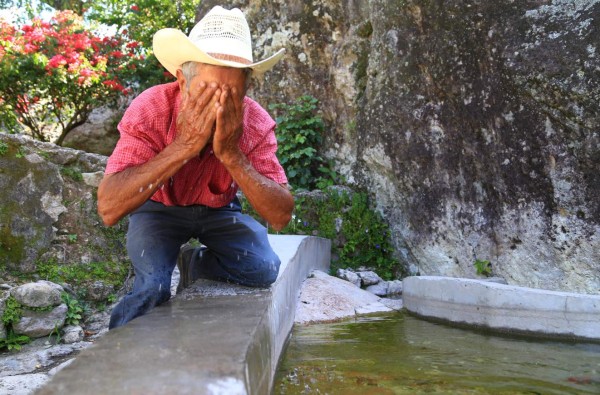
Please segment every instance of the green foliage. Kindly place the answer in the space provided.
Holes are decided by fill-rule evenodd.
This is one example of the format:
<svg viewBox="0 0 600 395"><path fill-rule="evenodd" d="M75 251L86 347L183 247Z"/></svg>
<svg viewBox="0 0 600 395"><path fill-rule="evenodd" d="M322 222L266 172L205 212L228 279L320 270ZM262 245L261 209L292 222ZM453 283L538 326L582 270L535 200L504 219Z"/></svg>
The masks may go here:
<svg viewBox="0 0 600 395"><path fill-rule="evenodd" d="M332 164L319 156L317 148L321 146L325 126L321 117L316 113L318 100L308 95L300 96L293 104L272 104L267 107L276 114L278 150L277 154L281 164L285 169L289 182L293 187L303 189L324 188L338 182L338 176L332 169Z"/></svg>
<svg viewBox="0 0 600 395"><path fill-rule="evenodd" d="M101 281L108 285L115 287L120 287L123 283L128 273L129 264L124 264L112 262L92 262L88 264L76 264L66 265L60 264L54 260L49 260L36 263L37 270L37 274L43 279L57 283L66 283L71 284L80 296L85 296L86 287L97 281ZM86 308L78 302L81 308Z"/></svg>
<svg viewBox="0 0 600 395"><path fill-rule="evenodd" d="M1 318L2 318L2 323L5 327L7 332L7 339L0 339L0 349L17 350L21 350L21 345L30 342L30 337L23 335L14 335L13 325L21 319L22 315L22 306L13 296L9 296L5 302L5 308Z"/></svg>
<svg viewBox="0 0 600 395"><path fill-rule="evenodd" d="M68 309L66 318L65 323L67 325L78 325L82 317L83 309L78 300L64 291L61 295L62 301L66 304Z"/></svg>
<svg viewBox="0 0 600 395"><path fill-rule="evenodd" d="M10 296L5 302L5 309L2 316L2 322L6 328L10 328L13 324L18 322L22 316L22 306L14 297Z"/></svg>
<svg viewBox="0 0 600 395"><path fill-rule="evenodd" d="M332 260L331 269L334 273L339 268L356 268L363 266L373 268L384 279L400 278L403 274L403 269L400 263L394 256L394 250L390 240L391 233L387 224L379 213L370 208L368 194L364 192L355 192L351 194L334 188L329 188L319 197L310 197L304 196L296 197L294 214L290 223L280 232L286 234L305 234L323 237L332 240ZM261 220L249 204L243 198L242 203L243 210L256 218Z"/></svg>
<svg viewBox="0 0 600 395"><path fill-rule="evenodd" d="M20 350L22 345L29 343L31 339L25 335L15 335L13 329L7 331L7 339L0 339L0 350L5 348L9 350L16 350L16 351Z"/></svg>
<svg viewBox="0 0 600 395"><path fill-rule="evenodd" d="M81 170L77 167L69 166L64 166L66 167L61 167L60 172L61 174L70 178L75 181L79 182L83 181L83 178Z"/></svg>
<svg viewBox="0 0 600 395"><path fill-rule="evenodd" d="M474 263L475 268L478 275L483 275L487 277L491 276L492 274L492 265L490 261L486 260L482 260L476 259Z"/></svg>
<svg viewBox="0 0 600 395"><path fill-rule="evenodd" d="M8 144L4 142L0 142L0 156L4 156L8 152L8 148L9 148Z"/></svg>
<svg viewBox="0 0 600 395"><path fill-rule="evenodd" d="M155 32L163 28L176 28L182 31L187 35L191 30L195 23L196 12L201 0L183 0L179 1L161 0L109 0L107 1L93 1L88 17L106 25L115 26L121 34L125 34L140 44L145 56L145 61L139 64L135 74L135 81L141 90L157 84L173 81L173 77L160 64L152 52L152 38Z"/></svg>

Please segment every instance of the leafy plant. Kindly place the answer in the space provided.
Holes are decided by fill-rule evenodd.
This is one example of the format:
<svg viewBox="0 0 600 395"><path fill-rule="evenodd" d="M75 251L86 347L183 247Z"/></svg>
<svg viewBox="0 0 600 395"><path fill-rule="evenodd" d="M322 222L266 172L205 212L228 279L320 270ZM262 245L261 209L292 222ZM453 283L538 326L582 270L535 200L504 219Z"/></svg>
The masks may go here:
<svg viewBox="0 0 600 395"><path fill-rule="evenodd" d="M14 334L13 325L21 320L22 314L22 306L14 297L10 296L5 300L5 308L1 318L2 318L2 324L6 327L7 337L4 339L0 339L0 349L6 348L9 350L17 350L21 349L21 345L30 342L30 337L23 335L18 335Z"/></svg>
<svg viewBox="0 0 600 395"><path fill-rule="evenodd" d="M0 142L0 156L5 156L8 151L8 144L4 142Z"/></svg>
<svg viewBox="0 0 600 395"><path fill-rule="evenodd" d="M397 278L403 276L403 268L399 261L394 257L394 250L390 240L391 235L389 228L380 213L370 208L368 194L364 192L350 192L330 187L319 196L296 196L294 213L291 222L280 232L286 234L306 234L324 237L332 240L332 260L331 269L333 273L339 268L367 266L375 269L382 278L387 279ZM242 199L243 210L261 220L244 199Z"/></svg>
<svg viewBox="0 0 600 395"><path fill-rule="evenodd" d="M325 126L323 120L316 112L318 100L311 96L306 95L299 97L293 104L272 104L267 107L276 114L278 150L278 157L286 172L290 184L295 188L310 189L317 187L324 187L335 184L338 180L338 176L332 169L331 164L318 155L317 147L321 145Z"/></svg>
<svg viewBox="0 0 600 395"><path fill-rule="evenodd" d="M492 274L492 265L490 261L486 260L482 260L476 259L474 263L475 268L478 275L483 275L487 277L491 276Z"/></svg>
<svg viewBox="0 0 600 395"><path fill-rule="evenodd" d="M29 343L31 339L25 335L15 335L12 329L7 331L7 337L4 339L0 339L0 350L5 348L9 350L20 350L22 345Z"/></svg>
<svg viewBox="0 0 600 395"><path fill-rule="evenodd" d="M13 297L11 296L6 299L5 304L5 308L2 317L2 321L5 326L8 327L15 323L19 321L22 315L22 305Z"/></svg>
<svg viewBox="0 0 600 395"><path fill-rule="evenodd" d="M67 325L78 325L82 317L83 309L79 303L79 301L64 291L61 295L62 301L66 304L68 309L66 318L65 323Z"/></svg>

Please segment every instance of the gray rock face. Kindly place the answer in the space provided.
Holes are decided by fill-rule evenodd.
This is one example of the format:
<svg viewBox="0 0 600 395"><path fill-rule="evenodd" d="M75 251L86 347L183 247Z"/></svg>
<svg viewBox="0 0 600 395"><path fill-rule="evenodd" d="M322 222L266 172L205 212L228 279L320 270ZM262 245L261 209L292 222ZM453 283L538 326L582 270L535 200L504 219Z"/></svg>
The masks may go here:
<svg viewBox="0 0 600 395"><path fill-rule="evenodd" d="M596 294L600 288L600 155L600 55L600 0L567 1L563 0L494 2L365 0L336 2L321 0L308 4L297 0L267 3L252 0L232 2L246 11L255 34L255 58L261 58L284 46L288 50L284 61L257 81L253 93L263 104L289 101L303 93L319 97L324 117L330 124L326 152L340 162L338 169L348 180L371 190L392 227L395 248L408 269L422 274L476 277L475 259L491 260L495 276L504 277L510 284ZM204 13L217 2L210 0L201 3L199 14Z"/></svg>
<svg viewBox="0 0 600 395"><path fill-rule="evenodd" d="M61 292L62 288L60 286L44 281L40 281L35 283L27 283L12 289L10 294L21 304L30 307L46 307L58 305L61 303Z"/></svg>
<svg viewBox="0 0 600 395"><path fill-rule="evenodd" d="M62 304L49 311L34 311L24 308L22 316L18 323L12 325L15 332L15 334L28 336L32 338L37 338L48 335L58 328L62 328L65 322L68 309L66 304Z"/></svg>
<svg viewBox="0 0 600 395"><path fill-rule="evenodd" d="M119 138L119 134L116 126L122 114L123 110L113 109L105 106L92 111L87 121L82 125L74 129L68 134L63 143L64 146L88 152L98 153L107 156L111 154Z"/></svg>
<svg viewBox="0 0 600 395"><path fill-rule="evenodd" d="M35 273L43 264L73 266L85 269L85 265L101 263L114 268L128 262L124 241L125 222L110 229L104 227L97 213L96 192L95 182L88 176L85 182L82 173L95 174L97 179L98 172L104 172L106 157L35 141L22 135L11 135L0 133L0 144L7 148L0 158L0 199L3 203L0 208L0 262L4 265L0 268L23 273ZM77 291L88 294L87 286L93 286L91 281L82 282L77 279L71 286ZM11 282L10 273L2 273L3 281ZM23 281L16 278L15 283Z"/></svg>

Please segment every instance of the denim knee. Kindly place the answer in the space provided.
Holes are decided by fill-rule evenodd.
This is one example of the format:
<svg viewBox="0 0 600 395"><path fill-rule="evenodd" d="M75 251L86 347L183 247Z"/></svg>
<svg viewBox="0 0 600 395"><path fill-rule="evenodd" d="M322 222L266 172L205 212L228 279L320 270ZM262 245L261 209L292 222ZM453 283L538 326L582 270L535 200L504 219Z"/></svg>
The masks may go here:
<svg viewBox="0 0 600 395"><path fill-rule="evenodd" d="M280 262L279 258L275 255L273 259L264 259L260 264L260 269L248 275L247 276L247 280L252 283L254 287L267 287L274 283L277 279L279 271L280 266Z"/></svg>

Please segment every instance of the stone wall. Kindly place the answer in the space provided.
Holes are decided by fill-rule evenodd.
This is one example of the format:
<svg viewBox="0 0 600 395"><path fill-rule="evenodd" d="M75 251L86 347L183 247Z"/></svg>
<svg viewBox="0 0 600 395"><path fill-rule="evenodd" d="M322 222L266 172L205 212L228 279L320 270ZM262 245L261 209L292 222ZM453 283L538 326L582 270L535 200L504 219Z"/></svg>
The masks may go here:
<svg viewBox="0 0 600 395"><path fill-rule="evenodd" d="M24 136L0 133L0 243L0 277L3 283L19 284L24 279L52 279L47 277L69 277L67 273L81 273L70 285L74 291L90 300L105 301L108 295L117 291L114 284L104 284L101 280L113 273L94 273L92 268L97 266L109 271L129 265L124 244L125 221L112 228L104 227L97 213L96 187L102 177L107 157L36 141ZM45 266L50 273L40 273L40 265Z"/></svg>
<svg viewBox="0 0 600 395"><path fill-rule="evenodd" d="M491 260L494 273L517 285L591 293L600 293L600 107L600 0L461 1L422 0L264 1L231 1L247 13L256 37L255 58L260 59L285 46L288 57L270 73L256 80L252 94L262 105L290 100L303 93L317 97L329 126L325 150L340 163L338 168L351 182L370 189L391 224L398 253L412 273L475 277L474 259ZM197 14L202 15L217 1L203 1Z"/></svg>

